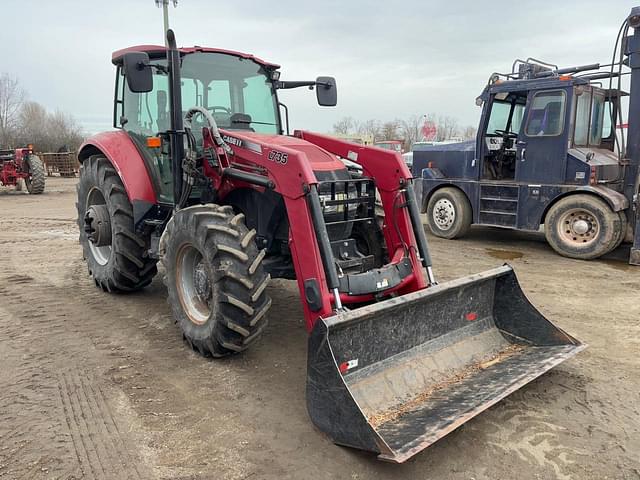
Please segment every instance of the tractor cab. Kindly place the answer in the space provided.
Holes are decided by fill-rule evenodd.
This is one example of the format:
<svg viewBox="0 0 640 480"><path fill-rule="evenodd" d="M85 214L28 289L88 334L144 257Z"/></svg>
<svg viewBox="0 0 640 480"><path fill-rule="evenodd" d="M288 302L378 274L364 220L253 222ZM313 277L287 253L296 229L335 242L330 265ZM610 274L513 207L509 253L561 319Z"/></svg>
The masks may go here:
<svg viewBox="0 0 640 480"><path fill-rule="evenodd" d="M181 61L181 89L182 105L202 107L212 114L219 128L276 135L282 133L281 122L276 91L279 66L261 60L251 55L210 48L193 47L180 49ZM149 140L170 130L169 80L165 47L160 46L138 46L114 52L112 60L117 67L113 126L125 130L143 155L154 180L154 186L161 202L173 203L173 195L171 161L166 150L157 148L155 143ZM131 52L144 52L148 54L150 63L156 66L152 71L152 90L145 92L133 92L125 79L124 55ZM205 124L204 119L196 117L193 121L193 133L196 138L196 145L202 147L202 128Z"/></svg>

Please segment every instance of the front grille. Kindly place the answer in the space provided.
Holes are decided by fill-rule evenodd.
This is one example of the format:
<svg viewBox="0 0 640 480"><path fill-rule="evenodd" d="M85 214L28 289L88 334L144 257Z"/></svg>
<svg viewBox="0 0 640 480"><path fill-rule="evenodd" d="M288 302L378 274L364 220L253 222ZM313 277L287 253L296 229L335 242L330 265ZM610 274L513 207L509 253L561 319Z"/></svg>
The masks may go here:
<svg viewBox="0 0 640 480"><path fill-rule="evenodd" d="M323 211L323 215L330 239L335 240L346 238L350 235L353 223L362 221L375 220L375 182L367 178L362 179L335 180L320 182L318 186L320 201Z"/></svg>

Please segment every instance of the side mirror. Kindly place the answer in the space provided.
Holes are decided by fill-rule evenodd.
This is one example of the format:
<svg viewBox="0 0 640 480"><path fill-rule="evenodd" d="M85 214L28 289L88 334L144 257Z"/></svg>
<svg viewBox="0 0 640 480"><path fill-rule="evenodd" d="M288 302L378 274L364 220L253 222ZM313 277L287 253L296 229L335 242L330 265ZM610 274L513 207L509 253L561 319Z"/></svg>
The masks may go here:
<svg viewBox="0 0 640 480"><path fill-rule="evenodd" d="M331 77L318 77L316 80L316 92L318 104L321 106L327 106L331 107L336 106L337 102L337 87L335 78Z"/></svg>
<svg viewBox="0 0 640 480"><path fill-rule="evenodd" d="M123 72L129 88L131 92L138 93L150 92L153 88L153 79L151 67L149 65L149 57L147 53L141 52L128 52L123 57Z"/></svg>

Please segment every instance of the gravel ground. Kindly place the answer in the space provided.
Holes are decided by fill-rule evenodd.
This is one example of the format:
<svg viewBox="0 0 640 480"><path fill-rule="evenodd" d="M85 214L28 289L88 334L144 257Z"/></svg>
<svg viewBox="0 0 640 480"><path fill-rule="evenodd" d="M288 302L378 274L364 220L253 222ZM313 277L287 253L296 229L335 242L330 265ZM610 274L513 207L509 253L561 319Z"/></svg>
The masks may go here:
<svg viewBox="0 0 640 480"><path fill-rule="evenodd" d="M108 295L95 288L82 260L75 223L75 179L48 178L46 193L37 197L0 187L0 363L0 479L148 478L153 479L478 479L640 479L640 269L626 266L624 247L605 260L584 263L556 256L539 236L493 229L474 229L467 239L449 242L431 238L436 273L442 281L488 269L506 262L512 264L529 299L557 325L591 346L587 350L525 387L403 465L386 464L365 453L335 446L309 422L305 407L306 335L296 284L288 281L273 281L268 291L273 298L269 329L255 347L240 356L216 361L203 359L186 348L172 320L160 276L143 292L127 295Z"/></svg>

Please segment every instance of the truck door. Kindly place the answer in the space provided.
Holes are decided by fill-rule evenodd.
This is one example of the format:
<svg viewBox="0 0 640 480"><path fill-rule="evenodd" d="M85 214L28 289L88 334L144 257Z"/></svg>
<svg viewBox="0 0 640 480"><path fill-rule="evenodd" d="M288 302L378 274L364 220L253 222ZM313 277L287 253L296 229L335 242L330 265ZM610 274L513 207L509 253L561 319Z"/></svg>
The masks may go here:
<svg viewBox="0 0 640 480"><path fill-rule="evenodd" d="M527 110L525 114L526 122L517 143L516 182L531 184L558 184L564 182L566 165L567 136L565 132L568 124L567 92L562 89L534 91L530 94L527 103Z"/></svg>

